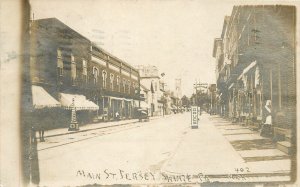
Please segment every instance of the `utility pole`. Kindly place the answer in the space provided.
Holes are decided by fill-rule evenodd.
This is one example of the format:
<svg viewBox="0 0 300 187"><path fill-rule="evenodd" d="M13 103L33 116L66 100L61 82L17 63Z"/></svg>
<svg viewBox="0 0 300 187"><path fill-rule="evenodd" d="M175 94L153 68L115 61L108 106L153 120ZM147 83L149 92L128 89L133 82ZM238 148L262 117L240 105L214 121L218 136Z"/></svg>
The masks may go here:
<svg viewBox="0 0 300 187"><path fill-rule="evenodd" d="M163 93L162 97L163 101L162 99L163 105L163 118L165 114L165 100L164 91L165 93L164 86L165 86L164 79L165 73L161 73L161 77L163 78L162 83L162 87Z"/></svg>
<svg viewBox="0 0 300 187"><path fill-rule="evenodd" d="M199 87L201 91L200 84L200 82L198 82L197 79L194 85L194 88L196 92L195 95L195 105L198 106L198 96L197 95L198 89Z"/></svg>

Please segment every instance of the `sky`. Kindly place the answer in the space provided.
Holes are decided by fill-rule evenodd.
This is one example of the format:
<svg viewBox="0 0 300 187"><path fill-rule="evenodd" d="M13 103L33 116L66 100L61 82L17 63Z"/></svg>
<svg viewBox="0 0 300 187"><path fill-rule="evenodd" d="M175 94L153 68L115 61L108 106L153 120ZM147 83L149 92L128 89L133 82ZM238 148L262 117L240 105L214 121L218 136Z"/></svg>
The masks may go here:
<svg viewBox="0 0 300 187"><path fill-rule="evenodd" d="M206 83L215 83L215 60L212 56L213 46L214 39L220 37L225 15L230 15L235 1L197 0L107 0L54 0L50 1L42 0L32 0L31 3L32 12L35 19L55 17L73 29L91 40L107 51L132 65L142 64L147 65L151 64L158 67L160 73L165 73L164 81L169 89L175 90L175 78L181 78L182 86L182 95L190 96L193 92L193 85L196 81Z"/></svg>

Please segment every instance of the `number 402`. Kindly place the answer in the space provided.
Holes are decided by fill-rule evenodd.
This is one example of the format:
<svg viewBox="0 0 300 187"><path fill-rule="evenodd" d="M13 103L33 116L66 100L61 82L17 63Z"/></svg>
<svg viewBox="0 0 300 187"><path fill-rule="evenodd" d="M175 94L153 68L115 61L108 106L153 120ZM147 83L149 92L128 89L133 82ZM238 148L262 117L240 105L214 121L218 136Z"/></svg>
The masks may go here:
<svg viewBox="0 0 300 187"><path fill-rule="evenodd" d="M235 168L236 173L241 173L250 172L249 168L247 167L243 167L245 168Z"/></svg>

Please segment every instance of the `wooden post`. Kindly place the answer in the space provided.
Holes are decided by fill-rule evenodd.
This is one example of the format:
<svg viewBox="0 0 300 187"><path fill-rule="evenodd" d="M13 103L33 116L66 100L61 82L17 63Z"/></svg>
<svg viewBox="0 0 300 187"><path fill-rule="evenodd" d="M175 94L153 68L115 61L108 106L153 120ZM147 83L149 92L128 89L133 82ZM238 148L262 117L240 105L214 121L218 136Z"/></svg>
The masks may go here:
<svg viewBox="0 0 300 187"><path fill-rule="evenodd" d="M113 114L112 115L114 119L115 111L115 105L114 107L115 103L112 99L111 101L112 105L112 112Z"/></svg>
<svg viewBox="0 0 300 187"><path fill-rule="evenodd" d="M281 74L280 69L280 65L278 62L278 102L279 110L280 112L282 107L282 103L281 94L282 94L281 91Z"/></svg>
<svg viewBox="0 0 300 187"><path fill-rule="evenodd" d="M102 98L102 115L104 115L104 106L105 102L104 99L104 95Z"/></svg>
<svg viewBox="0 0 300 187"><path fill-rule="evenodd" d="M272 104L273 102L272 103L273 100L273 95L272 90L273 92L272 87L272 67L270 70L270 99Z"/></svg>

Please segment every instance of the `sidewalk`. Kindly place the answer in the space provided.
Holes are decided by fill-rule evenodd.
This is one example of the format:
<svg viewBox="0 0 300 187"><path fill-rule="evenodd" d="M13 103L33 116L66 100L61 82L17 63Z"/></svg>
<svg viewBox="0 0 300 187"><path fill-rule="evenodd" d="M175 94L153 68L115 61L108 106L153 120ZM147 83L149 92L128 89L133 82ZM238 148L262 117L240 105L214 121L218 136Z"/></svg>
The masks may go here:
<svg viewBox="0 0 300 187"><path fill-rule="evenodd" d="M45 131L45 138L50 137L59 136L68 134L72 134L77 133L89 131L99 129L111 127L116 126L120 126L130 124L137 123L140 121L137 119L129 119L127 120L113 121L107 122L93 123L84 125L79 127L79 131L68 131L68 128L63 128L53 129ZM153 120L158 119L164 117L162 116L153 116L155 117L150 117L150 120Z"/></svg>
<svg viewBox="0 0 300 187"><path fill-rule="evenodd" d="M209 116L209 114L203 114L200 118L198 129L190 129L178 147L171 159L166 162L162 169L167 173L176 175L189 173L193 175L201 173L217 180L218 181L238 181L235 179L229 178L230 175L240 175L247 176L247 182L252 181L269 181L271 180L286 181L290 180L289 174L291 167L291 162L289 156L282 152L276 149L271 140L260 136L257 132L252 131L245 127L231 122L216 116Z"/></svg>

